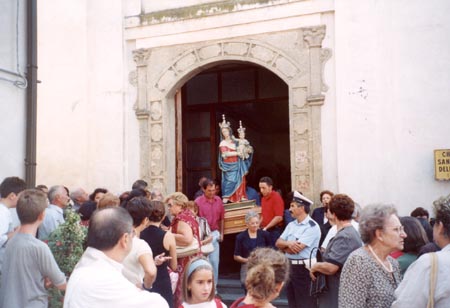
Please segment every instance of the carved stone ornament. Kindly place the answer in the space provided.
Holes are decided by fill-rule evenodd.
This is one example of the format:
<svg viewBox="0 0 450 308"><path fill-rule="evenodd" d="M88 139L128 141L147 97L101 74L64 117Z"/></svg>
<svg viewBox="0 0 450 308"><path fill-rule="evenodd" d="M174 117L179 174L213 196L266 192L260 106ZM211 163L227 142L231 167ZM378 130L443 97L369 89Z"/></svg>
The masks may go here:
<svg viewBox="0 0 450 308"><path fill-rule="evenodd" d="M237 60L246 61L268 66L279 76L283 79L288 80L297 78L303 74L304 70L300 68L295 60L280 50L273 46L253 40L235 40L219 43L214 43L210 45L194 48L178 55L166 69L162 71L153 84L153 86L163 93L170 89L182 76L196 68L202 67L206 62L209 63L216 59L219 63L225 57L232 57Z"/></svg>
<svg viewBox="0 0 450 308"><path fill-rule="evenodd" d="M157 178L159 179L155 179L151 181L151 187L154 189L156 189L164 193L165 192L164 185L164 184L161 179Z"/></svg>
<svg viewBox="0 0 450 308"><path fill-rule="evenodd" d="M308 119L307 115L303 114L300 114L295 117L294 128L294 130L296 134L301 135L308 131Z"/></svg>
<svg viewBox="0 0 450 308"><path fill-rule="evenodd" d="M138 80L137 79L138 75L137 77L137 73L134 69L133 71L129 72L128 79L129 83L134 87L137 87Z"/></svg>
<svg viewBox="0 0 450 308"><path fill-rule="evenodd" d="M163 155L162 151L161 146L155 146L152 151L151 154L151 171L153 175L159 175L162 173L163 169Z"/></svg>
<svg viewBox="0 0 450 308"><path fill-rule="evenodd" d="M295 187L300 190L300 191L305 192L310 190L310 180L308 175L300 175L296 177L296 183Z"/></svg>
<svg viewBox="0 0 450 308"><path fill-rule="evenodd" d="M162 140L162 129L161 125L157 124L151 127L151 137L152 141L157 142Z"/></svg>
<svg viewBox="0 0 450 308"><path fill-rule="evenodd" d="M151 118L156 121L156 120L160 120L162 116L162 106L161 101L151 102L150 112L151 114Z"/></svg>
<svg viewBox="0 0 450 308"><path fill-rule="evenodd" d="M137 65L140 66L146 65L149 58L151 54L151 50L150 49L142 48L133 51L133 58Z"/></svg>
<svg viewBox="0 0 450 308"><path fill-rule="evenodd" d="M322 26L306 28L303 29L303 38L305 42L310 46L308 47L321 47L322 42L325 36L326 30L326 26L324 25Z"/></svg>
<svg viewBox="0 0 450 308"><path fill-rule="evenodd" d="M320 89L324 92L328 91L329 87L325 82L324 78L325 74L324 71L326 62L331 58L332 54L332 53L331 49L327 48L324 48L322 49L321 50L320 58L321 62L321 73L322 85L322 89Z"/></svg>

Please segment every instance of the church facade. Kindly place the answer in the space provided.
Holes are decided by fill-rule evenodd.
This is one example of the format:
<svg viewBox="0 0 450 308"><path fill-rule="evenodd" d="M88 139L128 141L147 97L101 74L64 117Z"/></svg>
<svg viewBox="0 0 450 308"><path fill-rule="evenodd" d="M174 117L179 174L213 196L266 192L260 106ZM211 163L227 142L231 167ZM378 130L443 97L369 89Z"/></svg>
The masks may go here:
<svg viewBox="0 0 450 308"><path fill-rule="evenodd" d="M325 189L348 194L362 205L375 202L395 203L403 215L418 206L430 207L433 200L449 192L449 182L434 180L434 149L449 148L450 112L448 81L450 77L449 24L443 12L450 7L444 0L431 5L416 1L369 1L365 2L332 0L214 1L199 0L162 2L136 0L132 1L102 1L110 7L106 11L101 1L74 6L74 21L57 18L66 9L58 4L40 4L41 24L40 67L41 75L38 140L38 182L89 187L105 186L116 192L126 190L136 178L142 178L165 193L184 189L188 164L185 135L188 128L184 111L202 107L188 105L185 87L202 73L218 71L217 76L225 75L230 66L260 70L270 78L279 78L288 90L281 96L287 107L286 130L289 171L285 169L290 189L300 190L317 203L320 191ZM256 94L248 99L259 101L251 106L256 111L266 101L262 95ZM244 89L229 105L246 104ZM221 118L218 108L211 116L211 126L217 126ZM270 130L271 118L267 116L257 128ZM263 93L262 79L256 77L256 93ZM49 37L60 35L65 44L53 44ZM227 103L220 91L227 84L219 83L219 103ZM50 27L49 18L56 15L56 27ZM60 139L60 147L56 147L52 136ZM207 88L208 83L199 83L200 91ZM277 151L269 146L259 151Z"/></svg>

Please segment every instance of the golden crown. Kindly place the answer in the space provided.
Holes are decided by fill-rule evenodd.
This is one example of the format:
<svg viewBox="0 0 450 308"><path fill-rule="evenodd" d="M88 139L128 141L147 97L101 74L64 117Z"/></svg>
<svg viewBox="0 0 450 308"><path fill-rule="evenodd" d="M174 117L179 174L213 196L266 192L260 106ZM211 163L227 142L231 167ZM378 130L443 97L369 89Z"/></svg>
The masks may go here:
<svg viewBox="0 0 450 308"><path fill-rule="evenodd" d="M225 118L225 117L224 113L222 116L223 120L220 124L219 122L219 125L221 129L226 128L230 128L230 122L227 122Z"/></svg>
<svg viewBox="0 0 450 308"><path fill-rule="evenodd" d="M245 135L245 132L246 128L242 126L242 121L239 121L239 128L237 130L239 134L244 133Z"/></svg>

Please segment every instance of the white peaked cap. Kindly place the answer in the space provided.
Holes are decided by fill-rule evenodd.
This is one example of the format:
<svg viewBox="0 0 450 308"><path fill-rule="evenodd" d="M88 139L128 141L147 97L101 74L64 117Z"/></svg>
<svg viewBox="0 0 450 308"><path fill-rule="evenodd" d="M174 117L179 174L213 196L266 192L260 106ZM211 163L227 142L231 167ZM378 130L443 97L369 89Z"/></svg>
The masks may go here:
<svg viewBox="0 0 450 308"><path fill-rule="evenodd" d="M298 191L294 191L293 200L295 202L297 202L303 205L309 205L309 206L313 205L313 201L307 198L299 192Z"/></svg>

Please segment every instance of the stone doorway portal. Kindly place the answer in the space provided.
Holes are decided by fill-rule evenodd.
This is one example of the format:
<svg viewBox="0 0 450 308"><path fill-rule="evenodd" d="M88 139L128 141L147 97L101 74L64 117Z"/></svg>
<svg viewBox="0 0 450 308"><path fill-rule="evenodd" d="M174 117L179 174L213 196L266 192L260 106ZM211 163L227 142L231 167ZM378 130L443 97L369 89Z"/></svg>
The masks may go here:
<svg viewBox="0 0 450 308"><path fill-rule="evenodd" d="M182 163L183 177L183 185L182 189L191 199L198 188L197 184L200 177L204 176L221 181L221 172L217 165L218 155L218 146L220 139L218 125L222 118L222 114L226 115L226 119L231 122L233 133L237 137L237 129L241 120L246 130L246 137L251 143L255 150L253 161L247 180L248 186L258 189L259 178L263 176L269 176L274 179L275 187L281 189L284 194L291 190L290 160L288 87L286 83L270 71L259 66L243 62L231 62L226 64L217 65L198 74L191 79L182 87L181 96L182 143L181 159L177 159L177 163Z"/></svg>
<svg viewBox="0 0 450 308"><path fill-rule="evenodd" d="M331 57L331 50L322 48L321 44L326 32L325 26L319 25L282 32L264 33L254 36L223 39L219 41L208 41L172 46L165 46L148 49L144 48L133 51L137 71L130 72L130 81L137 86L135 112L138 120L139 130L140 170L142 179L146 179L153 188L159 188L164 194L183 189L183 170L177 167L183 164L177 160L181 155L183 146L177 136L182 134L181 103L179 90L196 75L220 64L239 63L248 63L264 68L280 78L288 87L290 180L291 188L302 191L308 197L318 202L318 193L322 187L321 116L321 107L326 99L323 93L328 89L322 79L325 61Z"/></svg>

